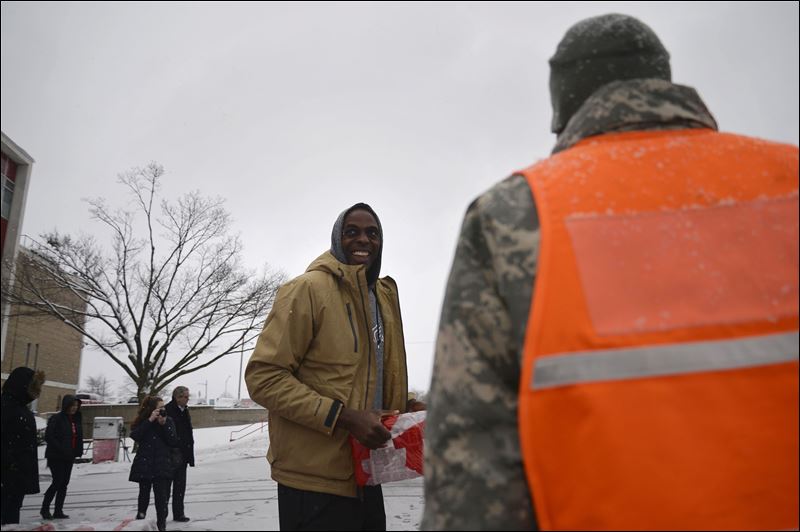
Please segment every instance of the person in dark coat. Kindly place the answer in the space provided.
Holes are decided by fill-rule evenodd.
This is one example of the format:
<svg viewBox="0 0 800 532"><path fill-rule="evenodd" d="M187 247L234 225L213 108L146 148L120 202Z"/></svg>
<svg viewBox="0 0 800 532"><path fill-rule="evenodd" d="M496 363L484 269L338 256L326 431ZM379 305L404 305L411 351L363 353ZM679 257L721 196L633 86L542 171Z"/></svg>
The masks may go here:
<svg viewBox="0 0 800 532"><path fill-rule="evenodd" d="M138 450L132 464L129 480L139 483L139 490L137 519L144 519L148 507L151 487L154 493L157 516L157 530L166 530L166 521L168 514L168 506L170 483L173 476L174 466L171 450L178 447L178 440L174 422L166 413L163 400L156 396L146 396L142 403L137 417L132 424L131 438L138 443Z"/></svg>
<svg viewBox="0 0 800 532"><path fill-rule="evenodd" d="M45 455L47 462L52 474L52 483L45 492L40 513L44 519L65 519L70 516L63 514L63 507L74 461L83 454L83 441L82 418L80 411L81 401L72 395L65 395L62 400L61 411L48 419L45 437L47 444ZM55 503L54 514L50 514L50 504L55 496Z"/></svg>
<svg viewBox="0 0 800 532"><path fill-rule="evenodd" d="M38 462L35 418L27 405L39 396L45 377L44 372L24 367L16 367L2 386L0 431L2 442L0 481L0 521L4 524L19 524L21 506L25 495L39 493L39 485Z"/></svg>
<svg viewBox="0 0 800 532"><path fill-rule="evenodd" d="M186 483L187 466L195 467L193 430L190 413L188 409L189 389L184 386L178 386L173 390L172 399L166 406L167 415L174 420L178 437L181 454L181 462L175 467L171 494L172 500L173 520L181 522L186 522L191 519L184 514L184 499Z"/></svg>

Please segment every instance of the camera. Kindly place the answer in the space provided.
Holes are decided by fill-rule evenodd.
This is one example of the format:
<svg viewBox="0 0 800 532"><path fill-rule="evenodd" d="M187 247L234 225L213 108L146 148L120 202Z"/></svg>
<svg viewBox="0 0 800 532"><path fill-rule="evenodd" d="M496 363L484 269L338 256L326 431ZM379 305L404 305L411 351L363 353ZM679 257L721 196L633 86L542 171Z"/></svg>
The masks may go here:
<svg viewBox="0 0 800 532"><path fill-rule="evenodd" d="M167 413L165 408L160 408L158 412L160 417L166 417L166 415Z"/></svg>

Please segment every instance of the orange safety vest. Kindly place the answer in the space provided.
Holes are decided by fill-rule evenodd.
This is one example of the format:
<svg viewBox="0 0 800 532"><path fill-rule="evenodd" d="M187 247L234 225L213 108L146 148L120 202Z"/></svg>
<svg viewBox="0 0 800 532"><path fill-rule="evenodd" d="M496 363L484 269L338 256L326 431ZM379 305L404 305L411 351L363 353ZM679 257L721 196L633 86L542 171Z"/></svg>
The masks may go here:
<svg viewBox="0 0 800 532"><path fill-rule="evenodd" d="M524 465L541 529L798 529L798 148L704 129L610 133L588 139L523 171L531 187L540 221L541 240L534 296L526 333L519 402L519 424Z"/></svg>

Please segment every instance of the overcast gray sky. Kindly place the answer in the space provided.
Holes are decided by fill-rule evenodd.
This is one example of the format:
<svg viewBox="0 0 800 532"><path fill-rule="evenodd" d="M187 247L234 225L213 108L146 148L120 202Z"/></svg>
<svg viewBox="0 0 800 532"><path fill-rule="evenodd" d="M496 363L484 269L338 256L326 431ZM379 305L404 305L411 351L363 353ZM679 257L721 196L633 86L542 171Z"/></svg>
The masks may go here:
<svg viewBox="0 0 800 532"><path fill-rule="evenodd" d="M144 3L2 2L2 131L36 159L22 232L33 237L55 228L65 233L93 232L83 197L119 197L116 174L154 159L166 168L164 192L169 198L190 190L226 198L245 247L245 263L255 269L266 263L295 277L329 245L330 230L339 211L360 200L372 205L383 221L385 236L383 270L398 281L408 347L410 386L428 389L441 302L463 213L471 200L506 175L547 156L552 146L547 61L567 28L582 18L616 11L636 16L655 29L672 56L673 81L697 88L723 130L798 144L798 3L742 2L457 3L433 4L366 3L301 4L216 2ZM221 394L226 377L235 396L240 357L234 356L181 382L194 390L207 378L210 397ZM120 383L121 371L87 350L80 380L103 371Z"/></svg>

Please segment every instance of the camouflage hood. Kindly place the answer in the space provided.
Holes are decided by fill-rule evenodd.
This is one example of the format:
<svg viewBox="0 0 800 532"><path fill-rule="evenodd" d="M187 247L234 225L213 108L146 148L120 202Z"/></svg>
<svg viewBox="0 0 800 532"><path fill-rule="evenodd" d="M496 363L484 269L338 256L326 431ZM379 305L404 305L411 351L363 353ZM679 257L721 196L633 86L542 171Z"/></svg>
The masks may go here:
<svg viewBox="0 0 800 532"><path fill-rule="evenodd" d="M570 119L566 127L558 137L553 154L563 151L585 138L605 133L637 130L703 128L718 129L716 121L694 88L675 84L661 79L635 79L608 83L593 93Z"/></svg>

